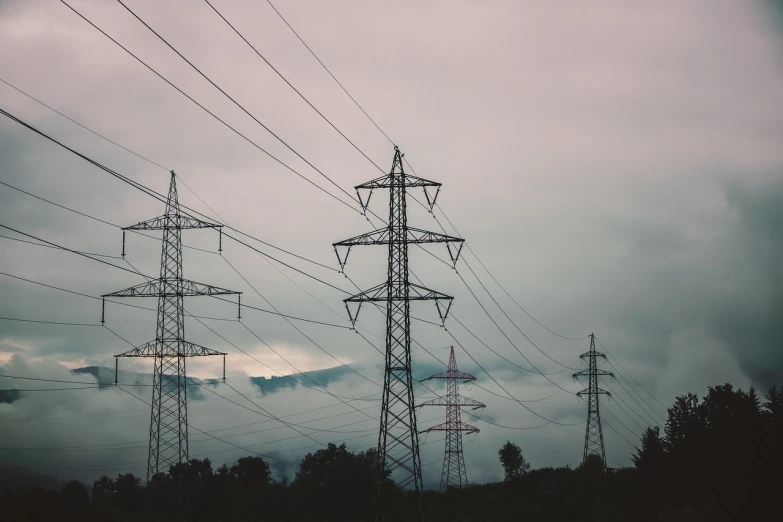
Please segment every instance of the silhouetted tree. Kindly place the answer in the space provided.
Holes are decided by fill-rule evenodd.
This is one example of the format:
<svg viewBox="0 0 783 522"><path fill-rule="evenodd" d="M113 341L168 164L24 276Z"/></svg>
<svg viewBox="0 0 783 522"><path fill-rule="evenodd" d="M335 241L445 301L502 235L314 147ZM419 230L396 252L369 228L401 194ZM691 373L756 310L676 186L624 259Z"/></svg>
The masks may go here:
<svg viewBox="0 0 783 522"><path fill-rule="evenodd" d="M531 467L522 454L520 447L508 440L498 452L500 462L504 470L504 480L509 481L520 477L528 472Z"/></svg>
<svg viewBox="0 0 783 522"><path fill-rule="evenodd" d="M67 506L74 508L81 508L85 506L89 503L89 496L86 485L77 480L71 480L65 484L62 493L63 498Z"/></svg>
<svg viewBox="0 0 783 522"><path fill-rule="evenodd" d="M647 427L632 457L634 465L605 475L600 457L592 456L577 468L544 468L531 471L518 445L508 442L497 452L508 484L485 484L448 491L428 491L424 496L429 521L455 520L476 521L517 519L520 505L525 507L524 518L529 522L549 522L565 520L599 520L603 522L683 522L751 520L766 520L777 510L783 482L783 395L775 385L760 399L753 388L744 391L727 384L710 387L702 399L692 394L681 395L669 408L665 428ZM85 485L73 480L60 491L47 491L41 488L6 491L1 498L3 520L76 520L90 522L134 522L147 519L165 522L180 520L183 499L190 502L192 521L347 522L366 521L376 494L379 477L375 450L353 453L343 445L331 444L303 457L290 486L284 476L290 470L282 463L271 470L265 459L247 456L213 471L209 459L193 459L154 476L146 487L132 474L99 477L92 485L93 502L88 504ZM386 487L382 498L388 520L403 521L417 499L392 487ZM272 480L272 470L283 479ZM383 470L383 480L389 480L388 470Z"/></svg>
<svg viewBox="0 0 783 522"><path fill-rule="evenodd" d="M648 427L643 434L641 440L641 448L637 448L637 453L631 456L636 468L646 471L657 471L663 463L665 456L664 443L660 436L660 428L656 426L654 427Z"/></svg>
<svg viewBox="0 0 783 522"><path fill-rule="evenodd" d="M235 464L230 469L230 473L236 480L239 486L243 488L258 487L268 485L271 479L270 467L266 461L260 457L253 456L239 458Z"/></svg>
<svg viewBox="0 0 783 522"><path fill-rule="evenodd" d="M115 480L103 474L101 477L93 482L92 492L93 502L107 502L112 498L116 491Z"/></svg>
<svg viewBox="0 0 783 522"><path fill-rule="evenodd" d="M601 456L594 454L589 454L577 468L578 471L584 475L591 476L600 475L605 472L605 463Z"/></svg>
<svg viewBox="0 0 783 522"><path fill-rule="evenodd" d="M338 446L331 443L325 448L308 454L302 459L291 488L298 494L311 499L313 503L308 509L311 515L322 520L349 520L353 517L365 517L371 508L371 503L378 480L376 465L376 450L368 450L357 454L347 451L345 444Z"/></svg>
<svg viewBox="0 0 783 522"><path fill-rule="evenodd" d="M773 385L765 395L766 400L763 406L763 414L765 418L770 421L775 421L779 422L783 421L783 391L778 390L776 385Z"/></svg>
<svg viewBox="0 0 783 522"><path fill-rule="evenodd" d="M130 473L125 474L118 474L117 478L113 481L115 493L111 503L124 511L131 512L137 512L143 510L144 506L144 491L141 485L141 479Z"/></svg>

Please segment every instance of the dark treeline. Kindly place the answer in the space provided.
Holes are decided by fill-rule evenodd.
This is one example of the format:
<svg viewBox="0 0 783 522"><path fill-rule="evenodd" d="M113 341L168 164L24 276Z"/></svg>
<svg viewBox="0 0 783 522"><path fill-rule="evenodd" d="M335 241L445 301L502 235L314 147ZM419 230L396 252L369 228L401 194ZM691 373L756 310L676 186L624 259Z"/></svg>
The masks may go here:
<svg viewBox="0 0 783 522"><path fill-rule="evenodd" d="M701 400L691 393L677 398L669 410L663 433L656 427L645 430L632 457L634 466L605 472L599 458L576 467L531 469L517 445L509 443L499 450L499 463L504 469L506 481L440 492L427 491L424 498L428 521L601 521L712 522L777 519L780 515L783 486L783 393L773 386L762 398L752 389L743 391L728 384L711 388ZM272 480L269 464L259 457L245 457L214 470L208 459L191 461L171 468L145 485L134 475L103 476L89 486L77 481L68 482L61 491L5 489L0 500L4 520L75 520L94 521L181 520L181 507L187 504L193 521L367 521L377 480L374 450L352 454L343 446L332 445L304 456L293 479ZM386 487L388 497L383 500L390 510L386 521L404 521L415 500Z"/></svg>

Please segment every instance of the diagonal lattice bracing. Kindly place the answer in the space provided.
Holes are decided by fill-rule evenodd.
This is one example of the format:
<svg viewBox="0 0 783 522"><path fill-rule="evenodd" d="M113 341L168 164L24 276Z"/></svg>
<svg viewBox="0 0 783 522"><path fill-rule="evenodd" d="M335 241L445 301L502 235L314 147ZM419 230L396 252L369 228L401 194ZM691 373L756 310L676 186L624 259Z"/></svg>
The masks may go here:
<svg viewBox="0 0 783 522"><path fill-rule="evenodd" d="M462 445L462 434L478 433L480 429L461 421L461 408L468 407L475 409L485 408L484 404L469 398L460 396L459 391L459 382L464 382L477 380L475 376L460 371L457 366L454 349L452 345L447 371L430 376L427 380L436 379L444 379L447 383L447 394L445 398L441 397L420 404L420 406L447 406L447 422L430 427L426 432L442 431L446 432L446 446L440 486L443 490L454 487L462 487L468 485Z"/></svg>
<svg viewBox="0 0 783 522"><path fill-rule="evenodd" d="M154 363L147 475L148 482L156 473L168 471L171 466L188 460L187 375L186 362L188 357L218 355L224 355L224 379L226 354L185 341L184 296L240 294L241 293L184 279L183 274L181 233L183 229L200 228L211 228L219 230L222 225L206 222L181 214L176 187L176 176L172 170L168 196L164 215L123 229L123 257L125 253L124 230L163 230L160 269L160 277L102 297L145 297L158 299L156 336L154 340L120 354L114 357L153 357Z"/></svg>
<svg viewBox="0 0 783 522"><path fill-rule="evenodd" d="M417 187L423 188L430 210L434 207L441 184L436 182L405 174L402 162L403 154L396 148L390 173L355 187L362 207L366 210L374 189L389 190L389 214L387 227L333 244L341 269L345 266L351 247L363 245L386 245L388 249L387 277L385 282L344 300L351 320L355 323L362 302L384 302L386 306L386 343L384 381L378 445L378 467L390 471L392 480L398 488L412 490L419 495L417 519L424 520L424 509L421 501L422 483L418 436L411 370L410 301L429 300L451 302L452 297L409 282L408 244L441 243L456 245L449 250L453 263L457 261L463 240L458 238L409 227L407 223L407 189ZM380 479L377 499L374 506L374 519L379 520L385 509L380 501L384 480ZM441 319L445 321L449 305L436 306ZM353 313L349 304L356 305Z"/></svg>
<svg viewBox="0 0 783 522"><path fill-rule="evenodd" d="M596 351L595 346L595 336L591 333L590 350L579 357L583 360L587 359L588 369L577 372L572 376L576 379L584 377L588 379L588 387L577 393L579 397L587 396L588 408L583 457L583 463L592 455L600 457L604 470L606 467L605 450L600 417L599 396L603 395L612 396L609 392L599 387L598 377L603 376L614 377L613 373L597 368L597 359L601 358L606 359L605 355Z"/></svg>

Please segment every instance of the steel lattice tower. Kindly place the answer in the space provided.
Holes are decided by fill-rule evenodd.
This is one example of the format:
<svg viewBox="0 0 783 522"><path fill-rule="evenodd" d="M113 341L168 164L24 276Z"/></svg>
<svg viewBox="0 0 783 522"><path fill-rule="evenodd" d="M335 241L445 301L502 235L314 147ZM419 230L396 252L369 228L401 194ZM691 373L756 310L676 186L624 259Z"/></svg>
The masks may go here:
<svg viewBox="0 0 783 522"><path fill-rule="evenodd" d="M469 398L460 396L459 391L459 382L467 382L477 380L475 376L459 371L452 345L447 371L430 376L426 380L437 379L445 379L447 383L447 394L445 400L441 397L424 402L419 406L447 406L447 422L430 427L426 432L446 431L446 441L444 461L440 485L442 490L452 487L462 487L468 484L463 452L462 439L463 434L477 433L481 431L477 427L461 422L461 407L469 407L473 410L486 407L484 404Z"/></svg>
<svg viewBox="0 0 783 522"><path fill-rule="evenodd" d="M175 174L172 170L168 196L164 215L134 225L123 229L123 258L125 254L125 230L163 230L160 277L123 290L104 295L104 312L102 324L105 320L105 297L145 297L158 299L156 339L115 356L115 370L119 357L154 357L154 362L147 474L147 482L157 473L168 471L169 466L188 461L188 437L186 361L187 357L218 355L224 356L223 377L225 381L225 353L220 352L185 341L184 320L184 296L242 294L237 292L183 279L181 231L185 229L208 228L221 230L222 225L201 221L181 214L177 194Z"/></svg>
<svg viewBox="0 0 783 522"><path fill-rule="evenodd" d="M605 376L614 377L613 373L597 368L597 358L607 359L604 354L596 351L595 346L595 335L590 333L590 351L579 356L583 361L588 358L588 369L573 374L573 378L588 377L588 387L578 392L576 396L588 395L588 414L585 437L583 463L592 455L598 455L601 459L603 469L606 469L606 461L599 406L599 395L604 394L611 397L611 393L600 388L598 384L598 376Z"/></svg>
<svg viewBox="0 0 783 522"><path fill-rule="evenodd" d="M333 244L341 269L344 269L351 247L357 245L388 245L387 281L344 300L351 321L354 325L363 302L382 302L386 304L386 337L385 366L378 448L378 467L389 471L396 486L402 490L413 489L418 495L419 520L424 520L423 504L421 500L422 484L418 436L411 369L410 301L434 300L441 320L445 321L453 297L409 282L408 249L409 244L446 243L452 262L456 262L462 247L462 239L414 228L408 226L406 199L407 189L421 186L431 212L442 184L404 173L403 155L396 146L393 163L390 173L355 187L362 208L365 212L374 189L389 189L389 215L386 227ZM373 514L378 520L384 508L376 501ZM378 489L378 499L385 483L381 477ZM366 200L362 199L362 190L369 191ZM355 313L351 311L350 304L356 304ZM344 257L340 255L340 248L345 248ZM431 195L427 188L434 189Z"/></svg>

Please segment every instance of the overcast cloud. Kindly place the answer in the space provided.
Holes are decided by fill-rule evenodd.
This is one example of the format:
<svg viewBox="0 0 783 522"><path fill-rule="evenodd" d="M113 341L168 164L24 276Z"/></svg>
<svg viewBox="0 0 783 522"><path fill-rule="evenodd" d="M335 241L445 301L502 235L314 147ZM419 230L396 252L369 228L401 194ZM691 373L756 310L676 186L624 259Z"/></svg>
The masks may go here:
<svg viewBox="0 0 783 522"><path fill-rule="evenodd" d="M584 337L592 331L625 368L665 405L685 392L704 393L709 384L767 387L783 375L783 267L783 45L780 14L763 1L612 2L566 7L550 2L280 2L277 7L388 134L397 142L419 175L445 183L438 202L462 235L508 292L542 323L567 336ZM270 243L336 268L331 243L370 230L368 221L286 170L207 115L93 29L58 1L0 1L0 77L120 143L178 173L225 222ZM243 105L345 190L380 174L291 91L203 2L127 2L136 12ZM0 409L1 447L55 447L123 443L129 447L58 452L0 450L0 465L29 467L63 477L93 478L101 473L145 469L148 410L119 389L27 394ZM0 181L124 227L162 213L162 205L4 117L0 124ZM345 413L309 424L317 441L344 441L354 450L375 445L378 401L356 401L368 416L354 412L328 395L300 387L262 396L247 377L297 373L237 322L205 321L216 332L257 359L253 360L191 318L186 329L189 340L228 353L229 382L276 416L323 408L291 419L298 422ZM290 81L385 171L390 167L393 148L316 63L265 2L218 0L213 3ZM265 258L224 237L224 255L185 249L185 277L243 291L243 303L270 308L227 264L228 260L283 313L344 325L343 294ZM113 356L129 347L105 329L0 321L0 374L89 381L67 368L113 365ZM218 93L117 3L74 0L73 6L188 93L265 148L329 191L337 190ZM381 356L352 331L297 323L327 354L278 317L244 309L243 323L303 372L351 363L370 379L381 382ZM0 238L0 271L94 296L137 284L140 277L75 255ZM0 186L0 223L77 250L119 256L121 231ZM470 481L499 480L496 451L505 440L516 441L534 467L580 463L584 424L512 431L465 417L483 430L465 450ZM108 166L162 193L168 189L168 173L100 139L0 83L0 107ZM0 317L99 324L100 302L0 275ZM454 271L415 249L410 264L426 285L455 296L453 314L492 348L518 365L530 367L484 313ZM292 465L315 443L287 428L269 422L213 433L281 460L273 469L292 476ZM558 390L548 380L512 367L451 320L446 326L486 370L519 400L543 399ZM552 358L572 366L589 344L556 338L522 314L468 253L467 260L516 324ZM207 393L189 403L192 425L208 431L260 422L262 417ZM136 346L154 338L154 312L107 303L107 325ZM624 381L607 385L629 404L606 402L604 421L632 443L650 420L623 390ZM464 393L488 404L484 418L505 426L530 428L544 422L515 402L474 387ZM487 296L463 263L459 272L521 352L546 374L562 370L521 336ZM385 278L385 253L381 247L352 250L346 273L363 289ZM584 421L586 407L564 391L528 407L565 425ZM145 274L157 275L160 242L128 234L126 259ZM452 338L441 328L414 321L414 338L445 363ZM229 462L245 453L191 430L191 454ZM376 394L378 387L350 371L327 389L354 398ZM443 445L433 433L422 448L426 484L438 484ZM187 300L188 312L234 320L237 307L208 298ZM279 258L349 292L356 290L344 276L278 252ZM611 429L604 429L609 466L629 465L632 448ZM359 321L369 339L382 349L383 316L364 308ZM505 393L459 348L459 365L478 376L477 384L501 396ZM184 243L215 253L218 239L210 230L186 232ZM215 379L223 372L218 359L189 363L190 376ZM412 203L410 223L438 231L434 219ZM0 377L0 389L46 388L49 384ZM438 371L438 363L416 346L413 361L428 371ZM180 202L209 214L199 200L180 184ZM548 377L571 392L580 390L567 371ZM419 414L423 426L436 424L444 413L432 408ZM149 372L152 362L121 361L127 371ZM415 305L416 316L436 321L432 304ZM383 216L385 200L377 194L372 208ZM243 402L229 388L218 386L215 391ZM619 408L639 410L631 422ZM134 391L148 401L148 387ZM429 250L445 259L445 248Z"/></svg>

